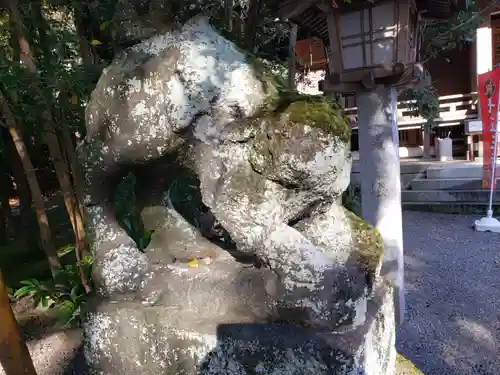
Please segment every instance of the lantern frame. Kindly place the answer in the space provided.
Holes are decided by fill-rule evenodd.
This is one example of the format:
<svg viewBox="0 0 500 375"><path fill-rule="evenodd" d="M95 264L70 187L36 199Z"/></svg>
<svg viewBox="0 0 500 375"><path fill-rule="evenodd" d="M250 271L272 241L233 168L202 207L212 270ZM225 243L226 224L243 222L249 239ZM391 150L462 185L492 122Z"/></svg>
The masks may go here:
<svg viewBox="0 0 500 375"><path fill-rule="evenodd" d="M329 38L329 83L334 84L361 82L367 78L371 80L402 74L406 69L416 62L418 54L418 30L419 14L414 0L384 0L368 5L366 1L354 1L327 12L324 4L322 7L326 14Z"/></svg>

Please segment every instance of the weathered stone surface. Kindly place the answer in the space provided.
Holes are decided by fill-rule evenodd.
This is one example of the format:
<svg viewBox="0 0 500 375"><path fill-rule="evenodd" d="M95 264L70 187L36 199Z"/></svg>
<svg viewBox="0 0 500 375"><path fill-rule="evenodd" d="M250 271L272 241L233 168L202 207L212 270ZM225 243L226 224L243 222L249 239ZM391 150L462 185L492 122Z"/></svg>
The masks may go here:
<svg viewBox="0 0 500 375"><path fill-rule="evenodd" d="M339 109L321 99L281 91L272 81L263 82L263 75L246 57L212 28L207 19L197 18L124 51L103 74L87 108L87 137L77 150L82 192L94 259L94 278L98 294L88 310L85 326L85 354L93 373L105 375L132 374L310 374L391 375L395 367L392 287L379 278L382 250L379 234L341 206L340 199L350 180L349 128ZM153 232L149 246L142 253L115 220L112 197L120 176L131 170L137 175L137 193L143 207L142 218L146 230Z"/></svg>
<svg viewBox="0 0 500 375"><path fill-rule="evenodd" d="M123 373L207 375L212 374L228 375L261 374L306 374L393 375L396 356L394 313L392 288L382 283L378 284L367 306L363 323L354 330L345 332L328 332L305 328L285 322L266 323L245 308L255 309L265 304L253 290L254 299L235 302L242 296L241 279L237 277L232 283L237 290L233 291L232 300L228 294L221 299L216 296L207 294L204 299L205 309L191 310L185 300L180 299L168 306L142 306L131 302L105 303L100 302L87 316L86 329L86 351L87 363L97 374L119 374ZM225 307L224 315L219 316L211 310L217 305ZM209 271L205 270L204 278L199 285L210 280ZM241 306L229 313L227 309L237 305ZM237 267L232 267L234 273L238 273ZM225 273L220 279L228 280Z"/></svg>

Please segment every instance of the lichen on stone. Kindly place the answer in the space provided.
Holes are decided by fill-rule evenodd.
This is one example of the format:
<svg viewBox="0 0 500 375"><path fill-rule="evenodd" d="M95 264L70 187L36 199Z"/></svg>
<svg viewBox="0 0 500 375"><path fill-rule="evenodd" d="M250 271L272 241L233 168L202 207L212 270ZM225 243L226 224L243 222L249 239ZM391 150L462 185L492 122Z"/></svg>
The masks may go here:
<svg viewBox="0 0 500 375"><path fill-rule="evenodd" d="M382 260L383 254L383 244L382 239L377 230L353 213L345 209L345 213L352 230L352 238L354 247L358 256L360 265L365 268L369 275L376 276Z"/></svg>

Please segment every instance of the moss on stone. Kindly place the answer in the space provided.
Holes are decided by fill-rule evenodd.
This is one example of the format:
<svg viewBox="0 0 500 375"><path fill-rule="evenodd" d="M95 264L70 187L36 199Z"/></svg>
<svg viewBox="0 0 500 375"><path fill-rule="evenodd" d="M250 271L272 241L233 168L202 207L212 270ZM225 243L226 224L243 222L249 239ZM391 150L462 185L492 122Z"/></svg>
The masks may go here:
<svg viewBox="0 0 500 375"><path fill-rule="evenodd" d="M251 55L247 55L247 60L253 69L256 76L263 84L267 96L265 102L263 110L254 117L262 118L269 115L274 116L278 116L284 114L288 115L290 123L308 125L322 130L338 137L344 142L349 142L351 137L351 128L340 106L332 100L320 95L306 95L289 89L283 77L284 71L280 72L281 66Z"/></svg>
<svg viewBox="0 0 500 375"><path fill-rule="evenodd" d="M340 108L336 107L333 103L330 103L323 99L315 99L307 98L303 100L298 100L291 103L286 110L289 114L289 120L294 123L306 124L323 130L338 137L345 142L349 142L351 135L351 130L346 119L341 112Z"/></svg>
<svg viewBox="0 0 500 375"><path fill-rule="evenodd" d="M269 96L268 101L271 106L279 96L279 92L284 88L286 83L281 75L273 71L273 64L270 62L249 54L247 52L247 60L250 66L251 66L256 77L264 85L264 89ZM274 64L275 70L279 69L280 65ZM241 52L245 53L244 51Z"/></svg>
<svg viewBox="0 0 500 375"><path fill-rule="evenodd" d="M405 358L405 357L398 353L396 359L396 375L424 375L422 371L421 371L409 360Z"/></svg>
<svg viewBox="0 0 500 375"><path fill-rule="evenodd" d="M345 213L351 227L354 245L356 248L358 257L359 257L358 261L368 274L374 277L383 257L383 244L382 239L377 230L353 213L345 209Z"/></svg>

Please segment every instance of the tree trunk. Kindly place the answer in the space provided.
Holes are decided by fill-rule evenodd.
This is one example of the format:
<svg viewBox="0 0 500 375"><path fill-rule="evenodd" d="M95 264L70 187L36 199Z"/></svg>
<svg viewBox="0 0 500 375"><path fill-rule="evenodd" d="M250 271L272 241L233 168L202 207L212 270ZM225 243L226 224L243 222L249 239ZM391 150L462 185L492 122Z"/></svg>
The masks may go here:
<svg viewBox="0 0 500 375"><path fill-rule="evenodd" d="M255 40L257 29L258 19L261 8L261 4L262 4L261 0L251 0L249 7L248 12L247 18L245 22L244 41L245 46L249 52L254 53L255 45Z"/></svg>
<svg viewBox="0 0 500 375"><path fill-rule="evenodd" d="M6 245L8 242L8 234L7 232L8 222L7 218L5 214L6 207L10 208L10 206L8 206L8 198L6 201L3 194L3 192L0 192L0 194L2 194L0 202L0 245ZM7 207L6 205L7 202Z"/></svg>
<svg viewBox="0 0 500 375"><path fill-rule="evenodd" d="M75 203L74 207L75 211L71 213L75 222L80 224L74 228L77 247L76 254L77 261L80 261L83 256L90 254L85 238L84 224L83 219L83 206L78 200L76 194L73 189L73 199ZM69 128L66 126L62 126L61 130L63 150L67 165L69 165L73 176L75 176L74 165L72 162L74 155L74 147L73 142ZM64 108L69 99L64 88L61 88L60 93L61 123L65 122Z"/></svg>
<svg viewBox="0 0 500 375"><path fill-rule="evenodd" d="M5 157L4 161L9 168L15 183L15 192L19 200L20 222L22 226L20 230L26 233L31 233L33 230L32 224L34 224L32 220L32 200L30 188L24 170L21 160L11 137L7 129L2 128L2 137L5 147ZM38 240L32 236L27 236L28 246L38 247Z"/></svg>
<svg viewBox="0 0 500 375"><path fill-rule="evenodd" d="M50 101L44 100L46 104L42 113L44 120L44 135L45 141L49 149L49 153L56 171L56 174L59 181L68 215L74 232L76 245L75 250L75 254L78 268L80 273L80 277L86 293L90 292L88 280L86 280L81 266L82 254L88 253L85 238L85 232L81 207L77 203L76 195L74 191L70 173L71 158L73 152L72 147L67 143L71 141L67 127L61 121L63 138L62 142L59 142L56 130L55 122L50 109ZM32 9L34 22L37 29L40 41L40 46L46 65L49 66L52 61L52 54L49 43L46 37L48 31L48 27L41 9L41 2L38 0L32 2ZM31 72L37 78L36 64L35 67ZM58 83L55 77L51 77L56 86ZM64 147L64 152L61 148L61 143ZM36 61L34 57L32 61Z"/></svg>
<svg viewBox="0 0 500 375"><path fill-rule="evenodd" d="M91 67L94 63L94 59L90 42L86 36L85 20L84 9L85 3L77 0L73 2L73 15L77 38L78 38L80 54L83 60L84 66L86 68Z"/></svg>
<svg viewBox="0 0 500 375"><path fill-rule="evenodd" d="M13 228L12 227L12 214L10 206L9 200L11 193L11 183L10 176L7 169L5 168L7 165L5 154L3 154L0 163L0 245L5 245L8 241Z"/></svg>
<svg viewBox="0 0 500 375"><path fill-rule="evenodd" d="M19 9L17 0L7 0L6 2L9 10L10 18L10 24L14 29L14 33L17 38L18 50L17 46L12 49L20 51L19 52L20 59L28 69L29 71L36 70L36 67L31 55L29 43L24 32L23 27L23 18L21 13Z"/></svg>
<svg viewBox="0 0 500 375"><path fill-rule="evenodd" d="M77 171L74 170L74 165L73 161L75 148L74 135L67 126L63 126L61 130L62 138L63 148L67 163L70 167L71 172L73 177L73 186L74 184L74 176L76 175ZM76 192L73 194L75 195L74 199L78 206L83 221L83 205L79 201ZM64 93L66 91L61 90L61 97L62 101L66 97ZM62 121L60 122L63 123L65 118L64 114L62 112L61 117ZM64 110L64 106L62 102L60 105L62 111ZM82 233L83 237L86 234Z"/></svg>
<svg viewBox="0 0 500 375"><path fill-rule="evenodd" d="M37 222L39 226L41 244L43 249L47 256L51 272L53 276L62 267L54 245L46 211L44 206L44 202L41 190L37 180L33 166L28 154L23 140L17 130L17 125L14 117L3 95L0 93L0 109L5 119L8 129L20 158L28 181L35 208Z"/></svg>
<svg viewBox="0 0 500 375"><path fill-rule="evenodd" d="M292 27L289 40L289 45L288 68L288 85L290 89L294 90L296 87L296 46L298 30L298 25L293 23Z"/></svg>
<svg viewBox="0 0 500 375"><path fill-rule="evenodd" d="M233 10L234 0L224 0L225 21L227 28L229 32L232 32L233 28Z"/></svg>
<svg viewBox="0 0 500 375"><path fill-rule="evenodd" d="M6 284L5 283L0 269L0 363L6 375L37 375L30 353L22 337L15 317L11 308Z"/></svg>
<svg viewBox="0 0 500 375"><path fill-rule="evenodd" d="M18 36L21 55L27 57L31 63L26 65L28 70L36 81L35 86L37 93L44 102L44 108L42 112L42 116L44 131L44 138L45 142L48 147L50 156L59 182L70 221L75 234L76 246L79 251L84 251L85 247L85 243L84 238L85 234L82 216L75 199L75 195L70 176L68 165L63 155L58 138L56 133L55 124L48 102L40 88L35 61L30 49L30 46L25 37L21 15L17 5L16 0L9 0L9 7L13 22L16 28L16 33ZM51 53L45 37L46 30L39 28L39 34L42 43L41 48L47 54ZM33 2L35 17L39 24L44 21L39 6L40 2ZM47 60L51 60L51 56L46 56Z"/></svg>
<svg viewBox="0 0 500 375"><path fill-rule="evenodd" d="M244 20L244 14L243 9L241 6L237 6L234 13L235 17L233 23L233 35L237 35L237 40L241 41L243 44L244 32L245 25Z"/></svg>

